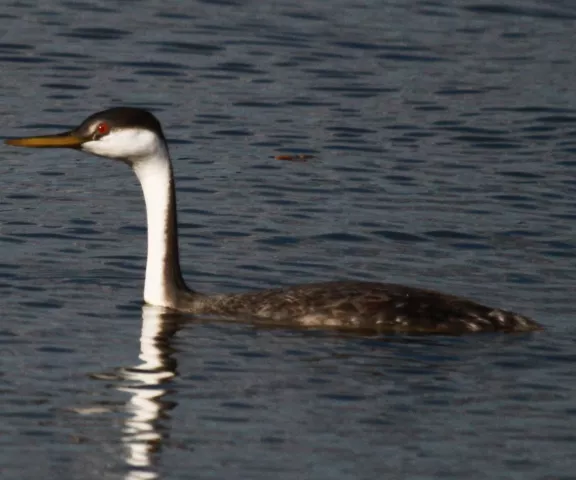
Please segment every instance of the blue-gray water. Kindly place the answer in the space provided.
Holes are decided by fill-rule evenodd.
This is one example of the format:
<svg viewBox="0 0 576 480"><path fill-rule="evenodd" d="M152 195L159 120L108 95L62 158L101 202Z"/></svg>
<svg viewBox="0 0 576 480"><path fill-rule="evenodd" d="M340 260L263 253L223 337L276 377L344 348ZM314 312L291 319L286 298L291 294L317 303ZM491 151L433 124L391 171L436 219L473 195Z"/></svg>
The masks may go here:
<svg viewBox="0 0 576 480"><path fill-rule="evenodd" d="M141 308L145 252L144 207L138 182L126 166L72 151L0 148L0 296L0 478L4 479L420 479L574 479L576 436L576 327L574 315L576 186L575 6L572 1L321 1L55 1L21 1L4 2L0 14L0 133L3 137L53 132L74 126L94 111L121 104L151 108L163 122L171 147L177 178L183 265L188 282L203 292L233 291L343 278L394 281L456 293L533 316L546 326L546 333L511 336L359 338L213 322L191 324ZM313 153L315 160L294 163L273 159L283 153Z"/></svg>

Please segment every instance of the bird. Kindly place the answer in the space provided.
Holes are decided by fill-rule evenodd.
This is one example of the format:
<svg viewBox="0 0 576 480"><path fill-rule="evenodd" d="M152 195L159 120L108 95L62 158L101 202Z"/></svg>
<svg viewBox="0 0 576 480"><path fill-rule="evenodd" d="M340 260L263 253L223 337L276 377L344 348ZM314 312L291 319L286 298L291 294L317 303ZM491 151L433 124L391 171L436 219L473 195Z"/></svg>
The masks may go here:
<svg viewBox="0 0 576 480"><path fill-rule="evenodd" d="M134 172L141 185L145 202L147 223L147 254L143 298L146 304L199 316L215 316L230 320L291 327L320 328L381 334L437 334L456 335L484 332L530 332L542 330L542 326L530 318L507 310L489 307L468 299L427 289L390 283L359 281L329 281L240 293L205 294L189 288L183 278L180 265L176 197L173 168L166 139L160 121L148 110L130 107L115 107L92 114L74 129L59 134L5 139L5 143L12 146L39 148L66 148L78 150L127 164Z"/></svg>

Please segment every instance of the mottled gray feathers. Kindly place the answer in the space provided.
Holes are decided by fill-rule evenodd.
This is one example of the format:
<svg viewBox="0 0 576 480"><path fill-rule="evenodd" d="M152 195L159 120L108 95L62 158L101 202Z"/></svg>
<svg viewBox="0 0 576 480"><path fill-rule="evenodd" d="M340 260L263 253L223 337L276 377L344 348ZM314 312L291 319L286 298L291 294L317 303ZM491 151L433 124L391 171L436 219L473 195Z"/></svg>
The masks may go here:
<svg viewBox="0 0 576 480"><path fill-rule="evenodd" d="M324 327L379 332L400 332L458 334L482 332L522 332L540 330L540 326L532 320L508 311L490 308L466 299L433 291L392 284L347 281L313 284L268 290L251 293L208 296L194 294L181 298L176 308L198 314L210 314L228 317L239 317L283 325L298 325L308 327Z"/></svg>

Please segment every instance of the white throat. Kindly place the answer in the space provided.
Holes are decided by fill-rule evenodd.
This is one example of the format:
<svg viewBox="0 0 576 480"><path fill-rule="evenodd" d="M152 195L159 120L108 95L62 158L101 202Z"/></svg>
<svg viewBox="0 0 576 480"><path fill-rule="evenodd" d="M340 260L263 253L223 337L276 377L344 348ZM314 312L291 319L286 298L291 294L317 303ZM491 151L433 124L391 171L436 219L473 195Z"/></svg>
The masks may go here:
<svg viewBox="0 0 576 480"><path fill-rule="evenodd" d="M166 149L163 145L151 156L137 160L133 167L142 187L146 206L147 222L147 238L148 242L144 297L145 302L152 305L170 307L170 299L174 297L176 286L167 276L166 267L167 269L168 250L171 246L169 240L169 224L171 201L172 176L170 160Z"/></svg>
<svg viewBox="0 0 576 480"><path fill-rule="evenodd" d="M141 184L146 205L148 246L144 295L144 301L151 305L174 308L177 303L180 291L187 290L180 272L178 252L175 197L171 164L166 144L162 138L150 130L135 128L126 128L113 131L107 135L96 140L85 142L81 149L100 156L121 160L131 165Z"/></svg>

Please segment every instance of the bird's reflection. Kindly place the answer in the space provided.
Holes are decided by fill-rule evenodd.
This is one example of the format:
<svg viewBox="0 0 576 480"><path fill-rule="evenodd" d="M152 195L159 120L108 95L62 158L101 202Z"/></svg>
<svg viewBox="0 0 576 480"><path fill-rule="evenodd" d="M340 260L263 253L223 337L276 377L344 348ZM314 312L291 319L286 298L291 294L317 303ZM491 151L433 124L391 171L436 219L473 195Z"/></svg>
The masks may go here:
<svg viewBox="0 0 576 480"><path fill-rule="evenodd" d="M154 461L155 453L161 448L164 435L160 422L172 405L162 398L168 393L171 380L175 377L177 364L172 357L171 339L183 323L181 316L168 313L165 309L158 307L144 306L142 312L142 331L140 339L140 365L122 370L121 375L124 382L118 389L130 393L131 397L126 406L127 419L124 424L122 439L126 449L126 462L130 470L125 478L132 480L154 479L158 477Z"/></svg>

